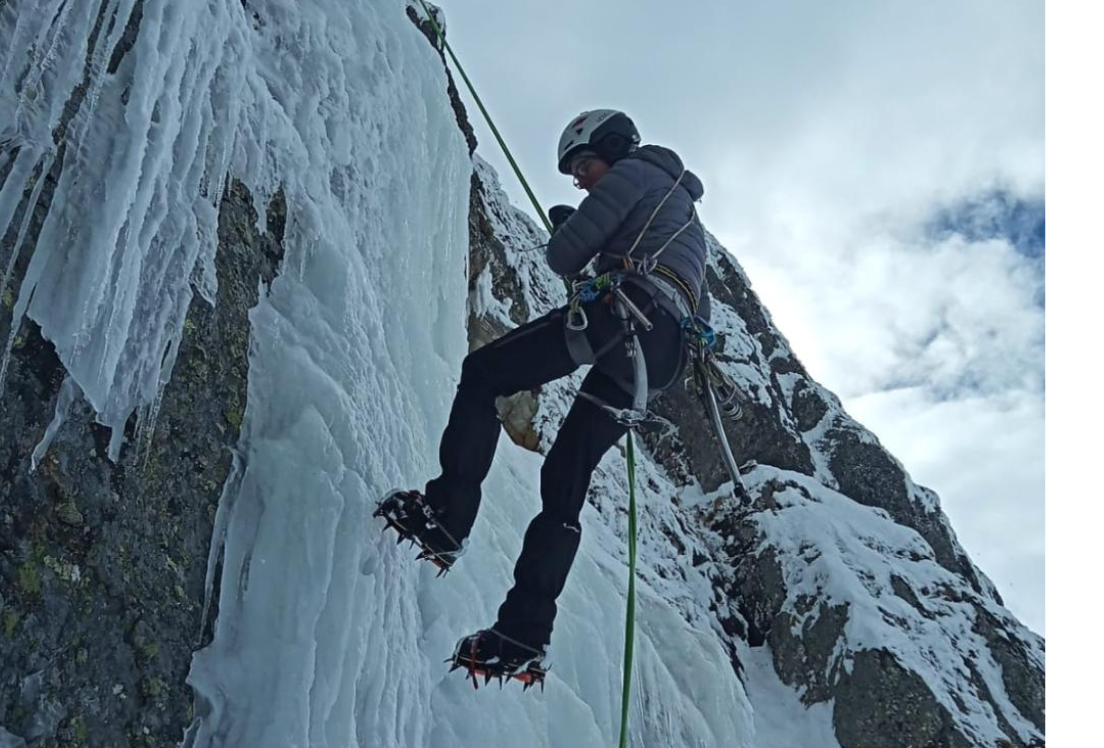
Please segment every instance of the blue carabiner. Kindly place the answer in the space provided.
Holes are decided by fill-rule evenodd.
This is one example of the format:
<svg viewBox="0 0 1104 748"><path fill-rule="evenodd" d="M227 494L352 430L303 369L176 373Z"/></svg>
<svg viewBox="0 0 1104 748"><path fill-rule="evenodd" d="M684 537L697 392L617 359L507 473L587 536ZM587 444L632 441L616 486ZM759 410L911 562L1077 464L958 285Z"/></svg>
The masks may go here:
<svg viewBox="0 0 1104 748"><path fill-rule="evenodd" d="M601 291L593 280L589 280L581 286L578 291L578 298L583 302L587 303L597 300L601 294Z"/></svg>
<svg viewBox="0 0 1104 748"><path fill-rule="evenodd" d="M715 347L717 340L717 336L715 331L704 319L699 316L685 317L680 321L680 328L686 333L692 336L697 343L706 348L711 350Z"/></svg>

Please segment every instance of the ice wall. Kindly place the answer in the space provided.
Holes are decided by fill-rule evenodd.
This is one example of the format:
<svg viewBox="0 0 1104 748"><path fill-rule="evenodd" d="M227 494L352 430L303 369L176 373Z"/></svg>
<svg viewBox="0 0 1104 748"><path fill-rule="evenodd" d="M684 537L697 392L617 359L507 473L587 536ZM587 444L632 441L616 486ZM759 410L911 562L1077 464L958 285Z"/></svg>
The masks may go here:
<svg viewBox="0 0 1104 748"><path fill-rule="evenodd" d="M445 581L391 542L369 518L374 500L390 487L419 484L434 474L436 449L467 346L467 227L471 163L448 100L442 62L407 17L404 0L204 0L10 0L0 6L0 175L0 233L15 232L18 252L3 271L6 290L17 262L28 262L12 312L36 320L70 375L65 392L87 400L114 431L113 455L123 444L123 425L136 410L150 424L172 369L188 305L214 300L218 212L223 187L232 176L251 190L262 226L270 196L283 189L287 205L283 267L253 312L248 399L234 473L224 489L212 545L211 580L220 572L214 642L196 655L189 681L196 690L196 718L184 741L191 746L451 746L464 745L607 746L618 733L625 586L624 527L586 509L584 540L557 625L547 692L479 690L441 664L458 637L490 623L506 589L524 529L537 509L540 458L503 442L468 556ZM705 746L749 744L751 709L719 640L687 621L688 592L676 603L653 570L640 583L633 744ZM624 498L624 465L615 451L596 481L613 502ZM28 244L28 206L51 196L40 234Z"/></svg>
<svg viewBox="0 0 1104 748"><path fill-rule="evenodd" d="M140 405L150 414L171 371L185 314L195 289L213 299L218 204L242 120L247 89L248 27L241 4L210 2L181 3L122 1L13 0L4 7L0 99L0 140L6 147L0 168L11 169L0 193L0 235L9 229L27 185L35 202L49 181L46 176L56 168L57 182L45 221L34 247L21 246L32 215L28 210L18 231L21 251L33 253L14 306L15 320L26 314L35 319L102 422L116 428L115 454L126 418ZM5 289L18 254L13 254L2 281ZM10 339L3 358L6 370Z"/></svg>
<svg viewBox="0 0 1104 748"><path fill-rule="evenodd" d="M370 139L345 170L341 187L364 197L364 204L333 206L308 189L301 210L325 214L313 232L355 221L348 238L308 252L300 268L293 259L253 316L255 342L241 472L227 490L219 520L226 533L219 622L214 644L197 655L190 680L200 698L188 745L451 746L470 745L609 746L618 731L626 574L623 539L590 513L589 527L555 633L548 689L541 696L515 688L474 691L460 673L448 674L443 662L460 636L489 625L507 588L523 531L538 508L540 459L505 441L485 489L485 509L471 540L471 550L450 576L440 581L369 519L374 499L393 486L419 485L435 473L436 448L466 350L466 222L470 164L446 97L443 69L424 39L403 17L379 13L377 26L357 29L357 40L384 53L364 74L372 88L348 93L350 106L364 105L370 114L360 126ZM749 708L724 650L715 638L692 629L675 606L644 584L639 611L638 674L633 717L634 744L727 745L745 743L750 730ZM313 247L318 233L299 233L299 247ZM332 173L307 162L312 177ZM378 167L368 172L354 166L366 160ZM301 86L307 73L290 76Z"/></svg>

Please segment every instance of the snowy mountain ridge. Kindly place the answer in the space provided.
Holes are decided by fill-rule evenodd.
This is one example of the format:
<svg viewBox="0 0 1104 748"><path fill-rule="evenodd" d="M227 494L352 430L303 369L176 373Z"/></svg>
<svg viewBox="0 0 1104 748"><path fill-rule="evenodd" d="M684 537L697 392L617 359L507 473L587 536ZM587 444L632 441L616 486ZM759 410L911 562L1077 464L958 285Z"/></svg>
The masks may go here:
<svg viewBox="0 0 1104 748"><path fill-rule="evenodd" d="M375 746L610 745L618 728L625 587L626 475L621 450L612 450L595 474L578 560L560 603L547 692L478 690L440 666L458 636L487 624L507 586L525 525L536 510L541 459L579 376L503 404L506 429L468 553L444 581L389 542L368 514L383 491L432 476L436 444L466 350L563 302L563 287L534 249L547 235L507 201L492 170L472 152L470 128L416 1L254 0L181 4L155 0L9 0L0 3L0 176L1 339L7 340L0 429L0 745ZM759 464L746 475L754 505L735 507L697 402L674 391L656 409L666 426L642 433L638 477L642 521L632 744L780 748L1043 744L1043 641L1016 622L956 541L932 493L922 488L801 367L733 258L712 240L709 279L724 363L748 392L747 416L728 431L736 453Z"/></svg>

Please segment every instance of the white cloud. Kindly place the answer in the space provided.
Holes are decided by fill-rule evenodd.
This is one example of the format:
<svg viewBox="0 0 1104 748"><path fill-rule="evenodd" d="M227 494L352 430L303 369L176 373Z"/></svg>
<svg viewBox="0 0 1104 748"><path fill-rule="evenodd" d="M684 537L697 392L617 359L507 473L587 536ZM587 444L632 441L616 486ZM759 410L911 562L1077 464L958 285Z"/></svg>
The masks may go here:
<svg viewBox="0 0 1104 748"><path fill-rule="evenodd" d="M806 265L794 262L786 248L780 248L775 260L752 278L776 320L810 371L845 398L895 386L923 384L945 398L962 389L997 394L1008 388L1024 388L1041 395L1042 383L1044 318L1034 301L1042 283L1029 262L1004 240L969 242L957 236L934 243L916 237L911 240L882 236L856 237L839 255Z"/></svg>

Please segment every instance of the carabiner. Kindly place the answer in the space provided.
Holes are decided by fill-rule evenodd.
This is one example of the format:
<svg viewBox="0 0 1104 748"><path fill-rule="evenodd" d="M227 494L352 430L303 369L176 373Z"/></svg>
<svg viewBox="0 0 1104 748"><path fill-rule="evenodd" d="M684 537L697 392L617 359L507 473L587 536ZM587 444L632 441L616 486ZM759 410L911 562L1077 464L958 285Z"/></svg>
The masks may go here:
<svg viewBox="0 0 1104 748"><path fill-rule="evenodd" d="M573 331L583 331L587 329L588 325L588 320L584 309L577 305L572 305L568 310L567 318L565 324L566 328ZM577 315L580 319L579 323L573 322L573 315Z"/></svg>

